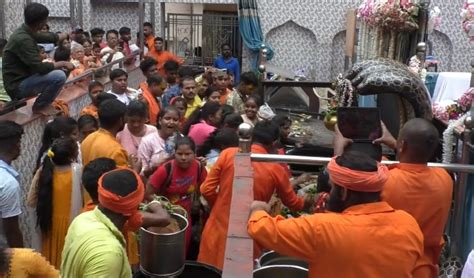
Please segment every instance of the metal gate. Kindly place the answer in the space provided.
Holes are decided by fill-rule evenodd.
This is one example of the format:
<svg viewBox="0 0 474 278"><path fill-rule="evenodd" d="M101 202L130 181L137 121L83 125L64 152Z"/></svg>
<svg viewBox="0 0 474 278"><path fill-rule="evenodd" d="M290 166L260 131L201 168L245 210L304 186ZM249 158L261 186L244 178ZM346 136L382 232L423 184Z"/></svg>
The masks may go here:
<svg viewBox="0 0 474 278"><path fill-rule="evenodd" d="M234 57L238 57L240 64L241 54L241 39L239 31L238 15L234 14L203 13L203 15L187 14L168 14L166 25L166 46L168 50L179 56L186 58L186 64L206 66L212 65L215 59L220 52L221 45L225 43L230 44L232 48Z"/></svg>

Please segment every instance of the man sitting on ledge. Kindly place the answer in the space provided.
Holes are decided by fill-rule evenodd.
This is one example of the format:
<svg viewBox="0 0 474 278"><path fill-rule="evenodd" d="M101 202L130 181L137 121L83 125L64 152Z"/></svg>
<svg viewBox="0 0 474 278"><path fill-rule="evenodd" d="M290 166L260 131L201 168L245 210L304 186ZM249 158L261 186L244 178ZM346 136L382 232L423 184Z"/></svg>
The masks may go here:
<svg viewBox="0 0 474 278"><path fill-rule="evenodd" d="M37 3L29 3L24 10L24 17L25 23L12 33L4 50L3 61L3 77L5 89L10 97L14 100L31 97L39 95L33 106L33 112L48 115L53 114L55 111L51 104L60 92L66 80L66 73L60 69L74 70L73 64L69 62L60 62L50 63L41 61L37 44L40 43L55 43L59 40L65 38L67 34L56 34L48 32L39 32L47 22L49 11L44 5Z"/></svg>

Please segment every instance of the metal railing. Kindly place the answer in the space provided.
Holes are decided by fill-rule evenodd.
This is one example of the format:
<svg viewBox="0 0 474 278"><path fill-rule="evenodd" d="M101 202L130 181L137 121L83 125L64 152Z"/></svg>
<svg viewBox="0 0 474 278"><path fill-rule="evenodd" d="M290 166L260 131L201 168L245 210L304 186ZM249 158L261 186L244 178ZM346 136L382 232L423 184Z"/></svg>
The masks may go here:
<svg viewBox="0 0 474 278"><path fill-rule="evenodd" d="M252 161L259 162L272 162L293 164L316 165L325 165L332 159L328 157L311 157L307 156L285 155L263 154L251 154ZM470 173L474 173L474 165L460 164L433 163L428 163L428 167L432 167L441 168L451 172ZM380 162L387 165L399 163L398 161L388 161L384 160Z"/></svg>
<svg viewBox="0 0 474 278"><path fill-rule="evenodd" d="M129 55L125 57L115 60L102 66L92 70L90 69L87 70L83 73L73 78L68 80L65 82L65 86L70 85L77 82L92 76L93 81L94 80L96 76L95 77L96 72L106 71L110 68L117 64L119 64L120 68L122 68L125 61L135 57L136 56L141 54L140 50L136 50Z"/></svg>

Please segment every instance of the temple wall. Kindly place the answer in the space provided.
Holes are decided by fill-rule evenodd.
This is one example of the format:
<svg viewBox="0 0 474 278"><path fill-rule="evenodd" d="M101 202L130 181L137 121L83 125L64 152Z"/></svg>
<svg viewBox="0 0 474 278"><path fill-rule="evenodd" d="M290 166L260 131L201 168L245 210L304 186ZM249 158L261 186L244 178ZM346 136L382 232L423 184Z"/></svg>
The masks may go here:
<svg viewBox="0 0 474 278"><path fill-rule="evenodd" d="M299 68L306 68L305 72L309 72L311 77L318 81L329 81L336 77L338 73L343 71L345 35L341 34L345 29L345 22L346 10L357 7L363 1L357 0L322 0L318 1L308 0L291 1L279 0L258 1L262 27L265 38L275 51L274 64L293 71ZM432 6L439 6L442 12L442 22L440 28L433 33L430 39L433 43L433 53L440 61L439 71L470 71L470 61L474 56L474 48L470 49L468 39L461 29L461 22L460 11L464 0L432 0ZM307 42L301 45L301 38L307 38L313 42L310 47Z"/></svg>

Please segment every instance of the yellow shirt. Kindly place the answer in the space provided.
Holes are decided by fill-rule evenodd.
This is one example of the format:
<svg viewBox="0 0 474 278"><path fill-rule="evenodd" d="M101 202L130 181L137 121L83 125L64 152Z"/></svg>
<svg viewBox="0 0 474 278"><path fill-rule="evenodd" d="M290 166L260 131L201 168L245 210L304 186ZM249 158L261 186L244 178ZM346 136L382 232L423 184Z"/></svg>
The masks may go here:
<svg viewBox="0 0 474 278"><path fill-rule="evenodd" d="M71 224L66 237L64 249L62 254L61 273L61 277L108 277L127 278L132 277L131 269L127 257L125 247L125 240L122 234L116 226L97 208L92 211L83 213L76 217Z"/></svg>
<svg viewBox="0 0 474 278"><path fill-rule="evenodd" d="M197 109L200 109L202 101L198 95L196 95L192 103L190 105L188 102L186 112L184 118L187 120L192 113Z"/></svg>

